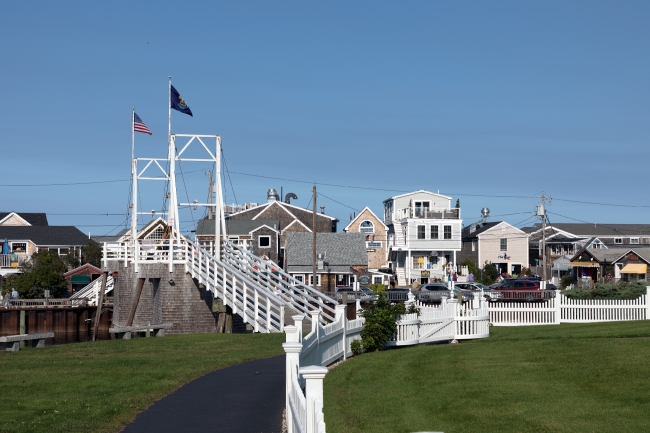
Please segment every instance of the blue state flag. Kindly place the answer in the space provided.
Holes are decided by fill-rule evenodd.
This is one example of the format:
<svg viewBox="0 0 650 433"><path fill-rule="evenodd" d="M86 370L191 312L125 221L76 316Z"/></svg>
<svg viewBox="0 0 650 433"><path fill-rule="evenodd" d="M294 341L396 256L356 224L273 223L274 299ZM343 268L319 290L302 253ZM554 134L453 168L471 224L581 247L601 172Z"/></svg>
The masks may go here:
<svg viewBox="0 0 650 433"><path fill-rule="evenodd" d="M170 107L176 110L189 115L193 117L193 115L189 107L183 99L177 90L176 90L172 84L171 89L171 96Z"/></svg>

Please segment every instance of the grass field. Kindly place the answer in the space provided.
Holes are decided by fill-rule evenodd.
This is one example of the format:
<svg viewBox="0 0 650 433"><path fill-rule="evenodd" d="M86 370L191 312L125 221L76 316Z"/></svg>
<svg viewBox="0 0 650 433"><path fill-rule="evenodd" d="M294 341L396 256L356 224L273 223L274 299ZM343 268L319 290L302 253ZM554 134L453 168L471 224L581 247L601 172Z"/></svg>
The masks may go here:
<svg viewBox="0 0 650 433"><path fill-rule="evenodd" d="M283 334L196 334L161 338L143 338L131 340L104 341L54 346L43 349L24 349L17 353L0 353L0 432L28 431L33 432L116 432L152 403L193 379L215 370L246 361L284 354L281 344L286 340Z"/></svg>
<svg viewBox="0 0 650 433"><path fill-rule="evenodd" d="M325 381L324 412L328 433L356 432L391 433L429 431L442 431L446 433L497 432L650 432L650 321L594 324L522 327L492 327L489 339L454 344L421 346L364 354L339 365L328 374Z"/></svg>

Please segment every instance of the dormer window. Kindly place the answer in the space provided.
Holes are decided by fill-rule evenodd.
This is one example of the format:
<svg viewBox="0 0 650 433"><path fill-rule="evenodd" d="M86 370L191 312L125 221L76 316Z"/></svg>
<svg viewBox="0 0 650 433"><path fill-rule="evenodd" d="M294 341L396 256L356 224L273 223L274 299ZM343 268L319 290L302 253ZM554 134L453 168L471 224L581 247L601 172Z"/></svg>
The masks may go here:
<svg viewBox="0 0 650 433"><path fill-rule="evenodd" d="M366 221L361 222L359 230L362 233L374 233L374 224L370 221L366 220Z"/></svg>

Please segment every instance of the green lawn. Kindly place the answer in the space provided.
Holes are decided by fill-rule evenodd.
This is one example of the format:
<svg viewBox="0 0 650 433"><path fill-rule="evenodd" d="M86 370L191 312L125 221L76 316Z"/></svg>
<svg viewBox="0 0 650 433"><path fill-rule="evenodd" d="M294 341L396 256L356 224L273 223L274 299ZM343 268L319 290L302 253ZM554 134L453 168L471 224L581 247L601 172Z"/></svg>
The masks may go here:
<svg viewBox="0 0 650 433"><path fill-rule="evenodd" d="M594 324L522 327L491 327L491 338L452 345L431 345L397 349L361 355L334 368L325 379L324 413L329 433L354 432L392 433L426 431L461 432L633 432L650 431L650 321Z"/></svg>
<svg viewBox="0 0 650 433"><path fill-rule="evenodd" d="M44 349L24 349L17 353L0 352L0 432L26 431L43 432L116 432L152 403L193 379L215 370L246 361L284 354L281 344L285 341L284 334L196 334L158 338L145 338L52 346Z"/></svg>

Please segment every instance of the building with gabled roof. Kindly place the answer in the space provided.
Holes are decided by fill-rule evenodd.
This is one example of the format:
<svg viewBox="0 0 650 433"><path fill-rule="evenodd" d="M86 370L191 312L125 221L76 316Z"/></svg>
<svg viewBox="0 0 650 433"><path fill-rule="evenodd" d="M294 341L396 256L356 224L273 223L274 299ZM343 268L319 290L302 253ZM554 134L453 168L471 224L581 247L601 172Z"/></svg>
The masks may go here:
<svg viewBox="0 0 650 433"><path fill-rule="evenodd" d="M528 266L529 261L528 252L528 237L526 233L504 221L486 222L479 225L471 225L462 229L462 247L457 259L460 264L467 259L471 260L481 269L487 262L495 265L500 273L511 274L520 274L523 268Z"/></svg>
<svg viewBox="0 0 650 433"><path fill-rule="evenodd" d="M387 257L387 241L388 228L379 217L378 218L370 208L366 206L359 214L352 218L350 222L344 229L345 232L352 233L361 233L364 235L367 254L368 256L368 266L370 271L377 271L380 269L388 270ZM377 273L373 278L373 283L388 284L387 276L385 277L381 274Z"/></svg>
<svg viewBox="0 0 650 433"><path fill-rule="evenodd" d="M365 237L364 233L316 233L316 251L322 258L317 270L317 289L323 292L334 292L337 286L346 286L351 285L363 276L368 277L368 260ZM313 233L287 233L286 254L286 269L292 276L308 285L313 286Z"/></svg>
<svg viewBox="0 0 650 433"><path fill-rule="evenodd" d="M0 214L0 253L4 250L5 238L7 242L9 254L0 254L0 275L3 275L20 272L20 265L29 259L31 255L40 250L54 250L61 256L67 255L72 249L79 250L91 240L87 236L74 226L49 226L45 213L29 213L5 212Z"/></svg>

